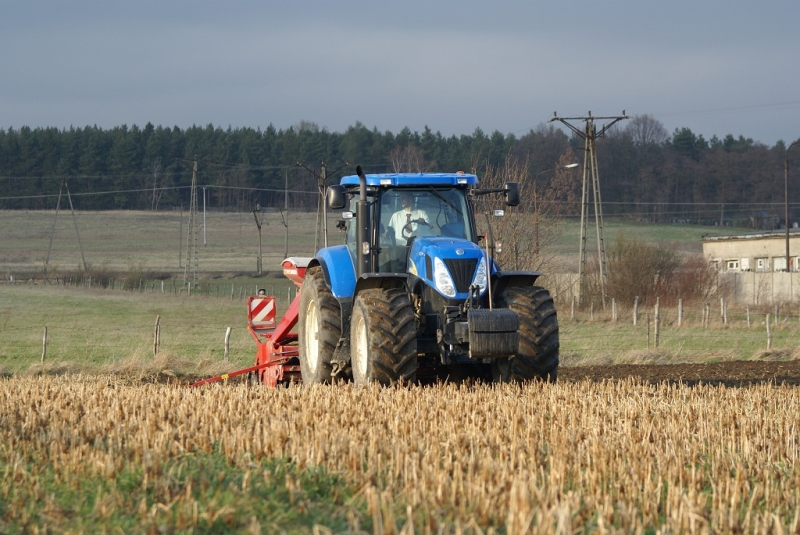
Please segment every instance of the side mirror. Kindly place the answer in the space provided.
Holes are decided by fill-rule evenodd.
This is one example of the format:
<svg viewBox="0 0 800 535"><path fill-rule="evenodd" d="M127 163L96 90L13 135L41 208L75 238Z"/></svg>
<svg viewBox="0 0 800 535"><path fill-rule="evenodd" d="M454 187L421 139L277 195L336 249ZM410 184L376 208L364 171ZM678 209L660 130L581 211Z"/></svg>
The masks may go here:
<svg viewBox="0 0 800 535"><path fill-rule="evenodd" d="M520 201L519 194L519 188L518 183L512 182L508 182L504 184L504 196L506 205L512 207L518 206Z"/></svg>
<svg viewBox="0 0 800 535"><path fill-rule="evenodd" d="M346 189L343 185L330 185L327 190L327 203L330 208L334 210L338 210L344 208L346 205L347 200Z"/></svg>

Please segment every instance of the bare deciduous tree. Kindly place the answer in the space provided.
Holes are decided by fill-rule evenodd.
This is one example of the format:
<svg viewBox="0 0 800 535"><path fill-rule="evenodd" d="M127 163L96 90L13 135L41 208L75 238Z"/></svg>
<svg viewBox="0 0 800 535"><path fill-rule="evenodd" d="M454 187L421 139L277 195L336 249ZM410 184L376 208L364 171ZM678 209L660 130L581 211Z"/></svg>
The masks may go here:
<svg viewBox="0 0 800 535"><path fill-rule="evenodd" d="M624 133L630 136L635 146L642 147L652 145L660 145L664 143L668 136L667 132L662 123L649 114L634 116L625 127Z"/></svg>
<svg viewBox="0 0 800 535"><path fill-rule="evenodd" d="M432 164L428 163L425 158L424 153L421 148L411 144L403 146L397 146L392 149L389 155L390 161L393 171L397 173L404 172L424 172L428 171L432 168Z"/></svg>
<svg viewBox="0 0 800 535"><path fill-rule="evenodd" d="M488 215L496 240L502 241L502 250L494 255L504 269L545 271L554 265L558 254L554 246L563 229L561 223L563 215L569 212L569 199L577 196L574 170L563 169L564 165L572 160L571 154L563 154L556 168L544 171L550 173L551 179L546 180L538 174L542 180L530 179L528 160L517 160L509 155L501 167L487 166L480 185L485 188L501 188L505 182L518 182L520 189L520 206L512 208L505 207L505 215L501 218L492 218L492 209L503 207L499 200L492 196L478 197L476 204L476 215L479 232L486 232Z"/></svg>

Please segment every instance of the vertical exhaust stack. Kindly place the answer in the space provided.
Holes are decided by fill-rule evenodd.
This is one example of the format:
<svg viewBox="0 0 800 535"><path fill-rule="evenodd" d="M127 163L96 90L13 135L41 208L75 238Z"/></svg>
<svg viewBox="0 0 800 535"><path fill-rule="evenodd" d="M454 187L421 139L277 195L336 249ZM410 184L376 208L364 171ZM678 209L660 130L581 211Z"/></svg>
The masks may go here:
<svg viewBox="0 0 800 535"><path fill-rule="evenodd" d="M368 205L366 191L366 177L360 165L356 168L356 173L359 178L359 200L356 206L357 234L357 267L356 278L360 277L362 274L372 272L371 259L371 248L370 243L371 229Z"/></svg>

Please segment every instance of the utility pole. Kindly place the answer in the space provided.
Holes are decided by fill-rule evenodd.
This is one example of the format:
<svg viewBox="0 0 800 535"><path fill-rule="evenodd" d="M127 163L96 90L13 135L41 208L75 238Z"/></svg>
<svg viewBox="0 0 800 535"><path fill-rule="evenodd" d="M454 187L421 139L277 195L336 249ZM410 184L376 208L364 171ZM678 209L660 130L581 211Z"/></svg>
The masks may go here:
<svg viewBox="0 0 800 535"><path fill-rule="evenodd" d="M199 231L197 217L198 208L197 195L197 175L198 165L196 157L193 161L192 183L191 186L189 218L187 237L186 262L184 268L184 287L188 288L197 287L198 281L198 263L199 265L197 246ZM193 265L193 271L191 275L191 283L189 280L189 274L192 264L192 259L194 260Z"/></svg>
<svg viewBox="0 0 800 535"><path fill-rule="evenodd" d="M57 202L56 210L51 232L47 255L45 261L44 273L46 278L47 272L47 268L51 252L58 214L60 207L62 192L66 190L74 226L81 256L82 264L84 271L88 270L77 224L74 208L66 179L63 179Z"/></svg>
<svg viewBox="0 0 800 535"><path fill-rule="evenodd" d="M315 247L315 251L319 250L319 236L323 235L323 247L328 247L327 224L327 206L326 199L327 185L325 184L328 174L324 162L321 163L320 172L318 173L298 161L296 165L305 169L310 172L317 181L317 185L319 194L316 226ZM350 164L346 161L342 166L337 169L332 174L338 173L341 169Z"/></svg>
<svg viewBox="0 0 800 535"><path fill-rule="evenodd" d="M597 238L599 277L599 282L602 304L605 309L606 295L606 289L608 274L607 259L604 242L602 206L596 148L596 139L604 136L607 130L618 121L629 118L623 109L622 116L598 117L593 117L590 111L585 117L559 117L556 111L550 121L560 121L585 141L582 190L582 202L579 265L579 301L583 301L585 295L586 249L587 228L589 213L589 191L593 192L593 207ZM598 132L594 124L595 120L611 120L605 125ZM567 121L582 121L586 124L583 130L575 126Z"/></svg>
<svg viewBox="0 0 800 535"><path fill-rule="evenodd" d="M257 226L258 231L259 245L258 249L257 270L258 275L261 275L263 271L262 264L262 232L261 232L263 220L263 214L261 214L261 209L260 204L256 204L256 205L253 211L254 218ZM258 216L261 215L261 218Z"/></svg>
<svg viewBox="0 0 800 535"><path fill-rule="evenodd" d="M786 267L787 272L791 272L790 261L790 233L789 210L789 200L788 202L789 194L788 182L789 170L789 157L788 159L789 150L796 145L800 144L800 140L797 140L789 145L785 151L784 169L785 187L785 214L786 234L785 245Z"/></svg>
<svg viewBox="0 0 800 535"><path fill-rule="evenodd" d="M288 168L284 168L285 177L284 200L284 214L285 240L285 248L284 259L288 257L288 243L289 237L288 230L289 232L288 221Z"/></svg>

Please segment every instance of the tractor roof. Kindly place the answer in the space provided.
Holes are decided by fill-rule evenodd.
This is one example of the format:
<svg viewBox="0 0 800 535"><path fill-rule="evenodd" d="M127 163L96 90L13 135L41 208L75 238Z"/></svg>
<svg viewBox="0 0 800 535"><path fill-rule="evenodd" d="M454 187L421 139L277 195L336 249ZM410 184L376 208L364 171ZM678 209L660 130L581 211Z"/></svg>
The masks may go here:
<svg viewBox="0 0 800 535"><path fill-rule="evenodd" d="M417 186L442 186L475 185L478 183L477 175L460 172L458 173L401 173L367 174L366 181L368 186L402 187L406 186L410 187ZM355 186L359 185L359 179L357 175L349 175L342 178L340 184L346 186Z"/></svg>

